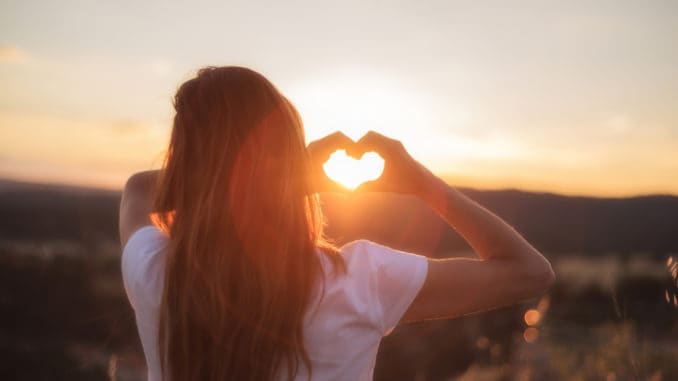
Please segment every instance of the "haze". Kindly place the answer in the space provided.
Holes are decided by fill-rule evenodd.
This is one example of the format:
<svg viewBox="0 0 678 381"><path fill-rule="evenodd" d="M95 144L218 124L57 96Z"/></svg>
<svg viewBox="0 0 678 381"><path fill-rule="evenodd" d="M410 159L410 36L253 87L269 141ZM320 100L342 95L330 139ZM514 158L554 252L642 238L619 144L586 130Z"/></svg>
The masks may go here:
<svg viewBox="0 0 678 381"><path fill-rule="evenodd" d="M410 153L453 184L484 189L506 188L602 196L624 196L653 193L678 193L678 1L637 2L621 1L550 4L535 1L509 6L506 2L412 1L343 1L336 5L313 1L145 2L33 1L0 2L0 177L36 181L119 188L132 172L160 166L172 119L171 99L178 85L206 65L243 65L261 72L297 105L305 121L308 141L340 129L356 139L370 128L403 140Z"/></svg>

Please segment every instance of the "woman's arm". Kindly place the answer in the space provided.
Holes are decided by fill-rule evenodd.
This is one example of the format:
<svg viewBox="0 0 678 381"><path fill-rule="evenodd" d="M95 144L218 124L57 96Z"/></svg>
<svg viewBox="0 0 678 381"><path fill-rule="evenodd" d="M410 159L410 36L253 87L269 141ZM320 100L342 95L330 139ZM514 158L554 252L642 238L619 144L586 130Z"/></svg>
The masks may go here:
<svg viewBox="0 0 678 381"><path fill-rule="evenodd" d="M355 145L358 151L377 151L385 160L385 167L381 178L358 188L358 191L379 190L410 194L420 197L442 216L470 245L481 258L477 259L461 258L429 259L429 271L422 289L404 316L402 321L414 321L458 316L514 303L543 293L554 281L555 277L549 262L516 231L503 220L445 183L411 157L401 143L370 131Z"/></svg>
<svg viewBox="0 0 678 381"><path fill-rule="evenodd" d="M404 317L403 321L413 321L441 317L451 317L494 308L510 304L539 295L548 289L556 279L549 262L515 230L502 219L451 187L436 178L431 184L432 189L437 188L433 196L429 195L422 196L469 244L478 255L480 259L456 258L438 260L430 259L428 276L418 296Z"/></svg>
<svg viewBox="0 0 678 381"><path fill-rule="evenodd" d="M125 186L122 194L119 212L119 229L121 245L124 248L130 236L138 229L146 225L152 225L150 216L153 211L153 194L160 171L155 170L137 173L130 177Z"/></svg>

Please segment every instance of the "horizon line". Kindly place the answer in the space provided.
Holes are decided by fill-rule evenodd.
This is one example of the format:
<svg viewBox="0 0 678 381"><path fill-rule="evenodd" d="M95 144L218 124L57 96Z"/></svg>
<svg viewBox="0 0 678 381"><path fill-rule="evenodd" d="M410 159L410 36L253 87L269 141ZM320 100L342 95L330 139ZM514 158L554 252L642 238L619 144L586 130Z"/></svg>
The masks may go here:
<svg viewBox="0 0 678 381"><path fill-rule="evenodd" d="M505 187L491 188L475 187L463 185L459 186L450 184L446 178L442 177L448 185L461 190L465 190L483 192L517 192L533 194L549 195L572 198L609 199L630 199L654 197L674 197L678 198L678 194L666 193L647 193L619 196L606 196L577 193L566 193L544 190L537 190L514 187ZM124 186L111 186L82 183L78 183L63 181L54 181L18 178L5 176L0 176L0 191L2 191L2 186L8 183L19 186L25 186L46 187L66 189L70 188L75 190L101 192L122 192Z"/></svg>

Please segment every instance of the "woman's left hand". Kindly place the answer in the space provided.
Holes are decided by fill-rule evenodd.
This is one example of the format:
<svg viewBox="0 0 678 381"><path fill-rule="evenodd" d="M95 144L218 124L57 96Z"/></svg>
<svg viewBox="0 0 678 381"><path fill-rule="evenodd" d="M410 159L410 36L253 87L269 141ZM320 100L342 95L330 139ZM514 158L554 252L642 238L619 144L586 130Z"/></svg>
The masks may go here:
<svg viewBox="0 0 678 381"><path fill-rule="evenodd" d="M312 189L314 193L327 192L348 192L347 188L334 181L327 176L323 168L323 164L329 159L331 154L338 150L349 150L356 144L350 138L341 132L337 131L320 139L314 141L308 144L307 149L311 162L311 177Z"/></svg>

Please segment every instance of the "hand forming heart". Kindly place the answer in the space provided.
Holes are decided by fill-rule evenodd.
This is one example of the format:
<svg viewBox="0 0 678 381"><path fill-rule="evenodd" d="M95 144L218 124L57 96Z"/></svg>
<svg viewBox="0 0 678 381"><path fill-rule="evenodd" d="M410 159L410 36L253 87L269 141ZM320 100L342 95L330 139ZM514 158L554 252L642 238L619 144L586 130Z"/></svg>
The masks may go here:
<svg viewBox="0 0 678 381"><path fill-rule="evenodd" d="M441 181L426 168L411 157L401 142L371 131L355 142L339 131L311 143L307 147L313 168L312 176L314 192L345 192L350 191L363 192L367 191L388 192L416 195L422 195Z"/></svg>
<svg viewBox="0 0 678 381"><path fill-rule="evenodd" d="M346 192L354 189L363 182L377 179L383 171L384 162L379 155L373 152L366 153L359 151L356 143L341 132L337 132L310 143L307 147L313 167L313 174L314 190L321 192Z"/></svg>

